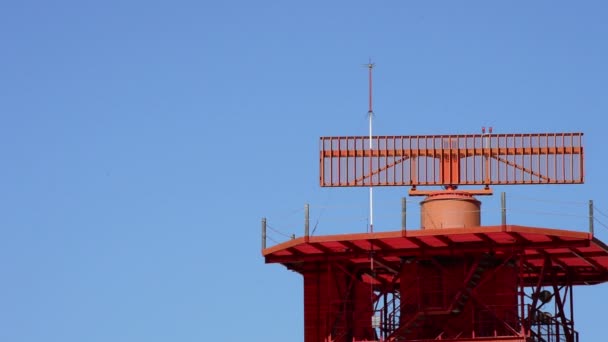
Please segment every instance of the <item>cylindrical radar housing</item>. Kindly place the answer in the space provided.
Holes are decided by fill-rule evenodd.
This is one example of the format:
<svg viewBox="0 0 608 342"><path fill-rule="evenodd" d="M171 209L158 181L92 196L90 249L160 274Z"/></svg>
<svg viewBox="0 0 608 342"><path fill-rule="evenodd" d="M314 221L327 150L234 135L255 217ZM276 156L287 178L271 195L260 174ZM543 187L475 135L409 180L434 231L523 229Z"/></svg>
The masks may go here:
<svg viewBox="0 0 608 342"><path fill-rule="evenodd" d="M430 195L420 203L421 207L421 229L437 229L458 228L475 227L480 226L480 210L481 202L474 198L472 195L465 192L453 191L449 191Z"/></svg>

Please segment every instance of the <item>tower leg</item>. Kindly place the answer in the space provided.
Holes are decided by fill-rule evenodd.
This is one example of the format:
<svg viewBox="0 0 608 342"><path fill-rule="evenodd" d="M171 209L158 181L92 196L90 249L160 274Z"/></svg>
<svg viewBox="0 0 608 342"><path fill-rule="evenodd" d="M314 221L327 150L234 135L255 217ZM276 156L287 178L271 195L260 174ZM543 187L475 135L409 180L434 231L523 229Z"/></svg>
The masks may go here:
<svg viewBox="0 0 608 342"><path fill-rule="evenodd" d="M346 266L338 263L317 263L314 268L303 273L304 279L304 342L322 342L326 341L341 342L350 342L354 340L371 340L375 338L371 323L371 318L373 314L373 293L370 285L364 282Z"/></svg>

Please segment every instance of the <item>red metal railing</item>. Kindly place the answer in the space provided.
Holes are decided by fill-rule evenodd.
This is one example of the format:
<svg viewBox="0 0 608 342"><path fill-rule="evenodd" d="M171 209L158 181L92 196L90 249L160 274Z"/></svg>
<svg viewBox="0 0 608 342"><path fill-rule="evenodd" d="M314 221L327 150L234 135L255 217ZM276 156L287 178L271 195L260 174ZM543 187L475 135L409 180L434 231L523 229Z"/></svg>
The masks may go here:
<svg viewBox="0 0 608 342"><path fill-rule="evenodd" d="M369 149L369 137L362 136L342 137L320 137L320 185L326 187L371 186L461 185L562 184L573 184L584 183L584 161L582 133L542 133L540 134L495 134L404 136L377 136L372 138L373 148Z"/></svg>

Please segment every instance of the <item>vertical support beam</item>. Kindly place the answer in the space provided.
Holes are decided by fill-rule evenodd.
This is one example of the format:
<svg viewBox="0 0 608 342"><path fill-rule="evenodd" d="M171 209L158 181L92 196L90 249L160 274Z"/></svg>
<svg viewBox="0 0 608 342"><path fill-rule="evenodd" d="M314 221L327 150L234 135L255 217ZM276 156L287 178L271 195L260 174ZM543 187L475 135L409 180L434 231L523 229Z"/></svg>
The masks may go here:
<svg viewBox="0 0 608 342"><path fill-rule="evenodd" d="M262 237L262 249L265 249L266 247L266 239L267 241L266 234L266 219L265 217L261 219Z"/></svg>
<svg viewBox="0 0 608 342"><path fill-rule="evenodd" d="M506 225L507 220L506 219L506 194L505 192L501 192L501 221L502 225Z"/></svg>
<svg viewBox="0 0 608 342"><path fill-rule="evenodd" d="M526 337L528 333L529 324L529 320L524 320L524 317L526 317L525 302L525 294L524 271L524 257L523 252L518 261L518 279L520 306L520 319L522 323L521 326L521 334Z"/></svg>
<svg viewBox="0 0 608 342"><path fill-rule="evenodd" d="M573 332L574 332L574 310L573 291L573 287L569 280L568 289L569 300L570 318L570 325L569 325Z"/></svg>
<svg viewBox="0 0 608 342"><path fill-rule="evenodd" d="M402 197L401 202L401 225L402 233L405 233L406 229L406 198L404 197Z"/></svg>
<svg viewBox="0 0 608 342"><path fill-rule="evenodd" d="M304 208L305 214L305 233L304 231L305 240L307 240L308 242L309 236L309 205L310 204L306 203Z"/></svg>
<svg viewBox="0 0 608 342"><path fill-rule="evenodd" d="M384 298L384 302L382 318L381 323L383 327L382 331L381 332L381 338L385 340L388 336L388 332L387 334L389 328L388 321L388 299L387 301L388 292L385 292L383 296ZM393 301L394 299L394 294L393 296Z"/></svg>
<svg viewBox="0 0 608 342"><path fill-rule="evenodd" d="M562 299L562 296L556 280L556 273L554 270L552 273L552 279L553 284L552 285L554 293L554 298L557 308L557 315L561 321L564 332L565 337L567 342L575 342L573 338L574 331L570 329L573 327L568 324L568 321L564 311L564 307L565 303Z"/></svg>
<svg viewBox="0 0 608 342"><path fill-rule="evenodd" d="M483 128L482 131L482 147L483 153L485 156L485 163L484 161L485 167L485 172L484 176L485 180L485 184L488 185L490 184L491 176L491 141L489 135L485 135L485 128Z"/></svg>
<svg viewBox="0 0 608 342"><path fill-rule="evenodd" d="M321 186L325 186L325 178L324 180L325 172L324 164L325 156L324 158L325 147L324 140L325 142L325 137L321 137L320 142L320 146L319 171L320 182Z"/></svg>
<svg viewBox="0 0 608 342"><path fill-rule="evenodd" d="M594 215L593 204L593 200L589 200L589 230L592 235L594 234Z"/></svg>

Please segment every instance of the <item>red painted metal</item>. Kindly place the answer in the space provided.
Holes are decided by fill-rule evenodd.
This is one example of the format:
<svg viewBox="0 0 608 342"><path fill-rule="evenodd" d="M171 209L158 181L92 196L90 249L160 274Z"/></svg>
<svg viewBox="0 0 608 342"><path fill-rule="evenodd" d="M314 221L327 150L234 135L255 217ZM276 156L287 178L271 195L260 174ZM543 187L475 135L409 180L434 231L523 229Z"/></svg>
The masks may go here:
<svg viewBox="0 0 608 342"><path fill-rule="evenodd" d="M528 341L534 340L578 342L578 334L574 329L572 306L572 286L608 282L608 246L587 233L542 228L506 225L466 228L353 234L300 238L263 250L267 263L279 262L304 276L305 341L428 341L440 339L447 341ZM551 289L552 310L540 300L543 289ZM373 317L377 317L379 324L373 325Z"/></svg>
<svg viewBox="0 0 608 342"><path fill-rule="evenodd" d="M376 136L372 138L374 148L369 150L369 137L360 136L342 137L320 137L320 185L325 187L391 186L454 185L500 185L527 184L579 184L584 182L584 161L582 133L543 133L541 134L487 134L463 135L383 136Z"/></svg>
<svg viewBox="0 0 608 342"><path fill-rule="evenodd" d="M266 263L280 263L304 276L304 342L420 341L447 341L578 342L578 334L574 329L573 286L598 284L608 281L608 247L591 233L514 225L481 226L479 211L480 202L472 196L491 194L490 185L537 184L578 184L584 181L582 133L514 134L493 134L491 127L488 134L472 135L416 136L381 136L372 138L373 148L369 147L370 137L322 137L320 147L320 186L413 186L409 194L429 196L421 203L421 230L317 236L303 236L262 250ZM414 188L423 185L444 185L444 191L421 191ZM484 185L480 190L460 190L459 185Z"/></svg>
<svg viewBox="0 0 608 342"><path fill-rule="evenodd" d="M372 251L375 257L382 257L387 266L399 270L399 264L403 258L419 258L427 256L440 257L463 257L470 254L492 253L505 258L515 252L526 258L526 267L532 270L540 270L546 257L561 268L556 270L556 276L561 278L570 277L572 283L577 285L597 283L608 281L608 246L588 233L555 229L509 225L504 226L483 226L467 228L435 229L351 234L320 236L310 236L307 243L304 237L296 238L281 244L264 249L263 254L267 262L283 264L289 268L299 271L298 267L304 263L327 262L347 262L358 267L369 266L369 256ZM536 284L539 278L539 274L529 274L523 279L526 285Z"/></svg>

